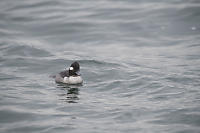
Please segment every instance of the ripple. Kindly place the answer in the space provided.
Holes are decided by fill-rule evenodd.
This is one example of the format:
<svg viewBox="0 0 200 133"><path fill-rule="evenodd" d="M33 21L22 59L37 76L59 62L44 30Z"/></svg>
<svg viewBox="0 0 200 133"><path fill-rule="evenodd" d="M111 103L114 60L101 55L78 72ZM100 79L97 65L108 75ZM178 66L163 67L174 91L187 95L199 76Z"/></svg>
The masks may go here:
<svg viewBox="0 0 200 133"><path fill-rule="evenodd" d="M27 119L33 119L34 117L34 115L30 113L20 112L13 111L9 110L0 110L0 123L10 123L24 121ZM9 116L9 118L6 117Z"/></svg>
<svg viewBox="0 0 200 133"><path fill-rule="evenodd" d="M32 0L22 0L17 2L6 0L0 0L0 72L0 115L1 131L6 133L15 132L40 132L44 133L55 132L125 132L167 132L171 133L178 132L199 132L199 114L200 110L199 105L199 78L200 74L199 67L199 4L196 0L190 1L179 0L159 1L104 0L98 1L85 0L85 1L78 0L74 1ZM54 80L48 76L53 75L72 65L70 64L75 61L79 61L81 68L81 74L84 81L83 86L70 86L62 84L56 84Z"/></svg>
<svg viewBox="0 0 200 133"><path fill-rule="evenodd" d="M22 45L20 46L16 46L4 48L4 52L5 54L3 55L8 56L8 55L11 56L17 56L32 57L47 57L51 55L50 53L44 50L28 46L24 45L24 46Z"/></svg>
<svg viewBox="0 0 200 133"><path fill-rule="evenodd" d="M163 115L159 116L160 120L154 121L152 121L158 124L168 125L169 124L190 124L194 126L199 126L199 119L200 115L196 114L185 114L185 111L183 110L178 110L176 111L170 112Z"/></svg>

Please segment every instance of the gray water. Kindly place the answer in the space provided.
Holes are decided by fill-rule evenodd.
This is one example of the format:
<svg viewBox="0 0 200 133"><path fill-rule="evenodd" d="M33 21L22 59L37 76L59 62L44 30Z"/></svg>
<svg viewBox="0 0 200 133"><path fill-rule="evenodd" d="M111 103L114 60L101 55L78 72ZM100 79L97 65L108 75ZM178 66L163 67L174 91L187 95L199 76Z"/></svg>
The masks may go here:
<svg viewBox="0 0 200 133"><path fill-rule="evenodd" d="M100 0L98 1L90 0L2 0L0 2L0 133L7 133L126 133L200 133L200 0ZM69 86L55 83L51 76L68 67L74 61L78 61L81 66L81 72L84 82L82 86Z"/></svg>

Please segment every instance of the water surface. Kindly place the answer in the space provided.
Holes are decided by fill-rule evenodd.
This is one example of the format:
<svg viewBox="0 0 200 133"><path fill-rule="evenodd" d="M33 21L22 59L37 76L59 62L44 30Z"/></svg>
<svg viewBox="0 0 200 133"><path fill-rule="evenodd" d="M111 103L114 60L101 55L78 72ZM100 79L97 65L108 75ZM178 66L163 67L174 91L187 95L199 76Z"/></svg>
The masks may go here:
<svg viewBox="0 0 200 133"><path fill-rule="evenodd" d="M0 132L7 133L56 133L63 133L67 132L78 133L100 133L105 132L112 133L133 132L144 133L148 132L153 133L200 133L200 36L200 2L197 0L170 0L166 1L150 0L104 0L98 1L86 0L82 1L62 0L22 0L18 1L6 0L1 0L0 5L0 114ZM79 62L81 66L81 73L85 83L81 86L69 86L55 83L51 76L68 67L75 60Z"/></svg>

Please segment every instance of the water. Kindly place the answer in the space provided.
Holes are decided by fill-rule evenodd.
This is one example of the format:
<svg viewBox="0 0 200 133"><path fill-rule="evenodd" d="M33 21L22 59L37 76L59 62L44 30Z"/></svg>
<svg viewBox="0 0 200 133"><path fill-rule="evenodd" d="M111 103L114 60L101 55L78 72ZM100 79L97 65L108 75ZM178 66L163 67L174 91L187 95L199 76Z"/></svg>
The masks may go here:
<svg viewBox="0 0 200 133"><path fill-rule="evenodd" d="M73 133L120 133L124 132L129 133L135 132L140 133L200 133L200 22L200 2L197 0L170 0L166 1L154 0L103 0L99 1L85 0L84 1L78 0L74 1L70 0L22 0L18 1L8 0L0 0L0 92L0 133L64 133L68 132ZM55 83L53 79L49 77L66 68L75 60L79 62L81 66L81 73L85 83L81 86L69 86Z"/></svg>

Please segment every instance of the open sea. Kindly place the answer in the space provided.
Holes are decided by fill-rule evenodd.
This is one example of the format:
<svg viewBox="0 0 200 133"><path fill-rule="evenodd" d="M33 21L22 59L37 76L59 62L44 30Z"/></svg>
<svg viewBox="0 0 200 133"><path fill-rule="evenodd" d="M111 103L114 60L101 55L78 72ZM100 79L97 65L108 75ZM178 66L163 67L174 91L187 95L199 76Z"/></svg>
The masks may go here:
<svg viewBox="0 0 200 133"><path fill-rule="evenodd" d="M0 133L200 133L200 0L0 0ZM61 84L57 84L51 76L69 67L73 61L79 61L81 68L81 72L84 82L82 86L72 86Z"/></svg>

